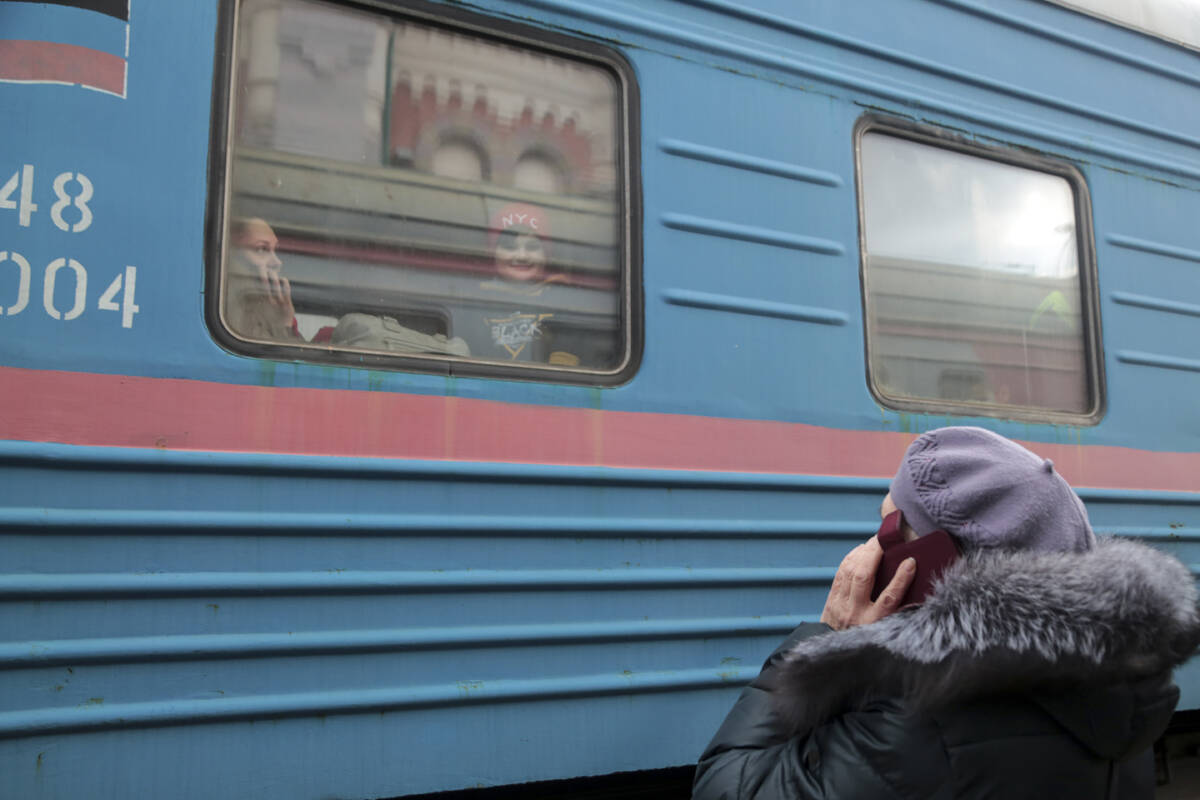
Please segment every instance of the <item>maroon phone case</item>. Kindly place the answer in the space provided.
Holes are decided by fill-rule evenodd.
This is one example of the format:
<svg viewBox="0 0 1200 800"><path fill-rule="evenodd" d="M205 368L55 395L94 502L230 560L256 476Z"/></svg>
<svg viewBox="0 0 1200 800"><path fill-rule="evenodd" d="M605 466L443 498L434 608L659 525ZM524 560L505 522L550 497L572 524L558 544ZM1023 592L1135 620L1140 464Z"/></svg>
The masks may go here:
<svg viewBox="0 0 1200 800"><path fill-rule="evenodd" d="M910 542L905 542L902 529L903 519L902 513L898 510L886 516L876 536L884 552L876 576L871 598L875 600L891 580L902 562L910 556L916 559L917 574L901 602L900 607L922 603L931 590L934 581L961 555L956 542L946 531L938 530Z"/></svg>

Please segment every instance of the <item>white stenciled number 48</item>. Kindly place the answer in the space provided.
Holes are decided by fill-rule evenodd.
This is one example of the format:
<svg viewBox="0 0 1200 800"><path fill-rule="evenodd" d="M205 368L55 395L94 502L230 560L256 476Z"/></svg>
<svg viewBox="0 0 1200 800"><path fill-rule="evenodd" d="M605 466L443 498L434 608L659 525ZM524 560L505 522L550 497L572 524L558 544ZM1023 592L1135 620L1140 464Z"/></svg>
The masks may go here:
<svg viewBox="0 0 1200 800"><path fill-rule="evenodd" d="M92 225L93 217L89 204L94 191L91 181L81 172L63 172L56 176L52 185L56 200L50 209L51 220L60 230L75 233L84 231ZM19 226L30 227L32 214L40 208L33 200L34 166L26 163L0 187L0 209L17 210ZM72 223L67 221L63 212L72 206L78 211L79 219ZM78 191L73 191L77 184Z"/></svg>

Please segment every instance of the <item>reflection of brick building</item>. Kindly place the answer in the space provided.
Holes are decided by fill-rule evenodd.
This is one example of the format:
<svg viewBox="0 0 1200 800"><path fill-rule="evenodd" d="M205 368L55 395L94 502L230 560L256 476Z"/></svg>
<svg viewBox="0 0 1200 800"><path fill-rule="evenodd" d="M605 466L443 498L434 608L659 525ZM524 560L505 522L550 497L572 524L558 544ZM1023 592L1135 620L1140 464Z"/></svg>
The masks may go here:
<svg viewBox="0 0 1200 800"><path fill-rule="evenodd" d="M590 137L578 131L576 117L560 120L549 110L536 120L532 102L525 106L517 117L501 120L481 84L468 103L457 81L452 82L449 96L439 98L435 82L427 82L419 92L414 91L410 76L404 75L394 86L389 110L391 163L451 177L479 180L557 194L576 194L593 183Z"/></svg>
<svg viewBox="0 0 1200 800"><path fill-rule="evenodd" d="M377 15L353 14L305 3L263 2L245 3L246 35L239 41L239 142L243 145L367 164L373 163L555 195L611 197L616 184L614 85L607 73L589 65L468 35Z"/></svg>

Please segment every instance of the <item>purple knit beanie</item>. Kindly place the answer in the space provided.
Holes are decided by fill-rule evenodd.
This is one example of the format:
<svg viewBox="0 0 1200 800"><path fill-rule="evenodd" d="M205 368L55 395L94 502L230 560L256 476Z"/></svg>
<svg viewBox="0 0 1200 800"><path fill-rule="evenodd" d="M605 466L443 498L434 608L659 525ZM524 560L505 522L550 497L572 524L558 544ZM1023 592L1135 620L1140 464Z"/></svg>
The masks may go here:
<svg viewBox="0 0 1200 800"><path fill-rule="evenodd" d="M908 448L890 488L892 500L919 536L942 528L956 537L966 549L997 548L1043 551L1080 552L1094 548L1096 541L1083 504L1065 480L1055 470L1052 462L993 432L975 427L947 427L923 433Z"/></svg>

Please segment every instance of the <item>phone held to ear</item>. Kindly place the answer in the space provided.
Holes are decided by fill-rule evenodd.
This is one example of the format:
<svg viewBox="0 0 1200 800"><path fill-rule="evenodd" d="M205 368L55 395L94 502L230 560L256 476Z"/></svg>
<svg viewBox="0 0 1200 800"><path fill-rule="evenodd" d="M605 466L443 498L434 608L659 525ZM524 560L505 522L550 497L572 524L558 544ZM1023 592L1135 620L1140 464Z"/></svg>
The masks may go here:
<svg viewBox="0 0 1200 800"><path fill-rule="evenodd" d="M883 520L876 537L884 551L876 576L870 599L875 600L892 579L901 564L906 558L913 557L916 562L916 574L900 604L900 608L921 603L931 591L933 584L946 568L959 558L960 552L955 541L946 531L938 530L911 541L904 541L902 511L896 510Z"/></svg>

